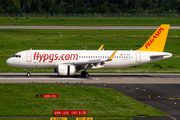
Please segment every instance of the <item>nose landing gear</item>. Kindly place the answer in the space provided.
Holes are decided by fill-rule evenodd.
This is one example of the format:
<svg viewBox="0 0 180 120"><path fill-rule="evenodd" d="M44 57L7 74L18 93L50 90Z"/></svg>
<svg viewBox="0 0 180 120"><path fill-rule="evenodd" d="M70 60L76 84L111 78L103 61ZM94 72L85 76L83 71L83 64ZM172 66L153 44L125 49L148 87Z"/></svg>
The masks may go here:
<svg viewBox="0 0 180 120"><path fill-rule="evenodd" d="M31 75L31 69L29 67L27 74L28 77L32 76Z"/></svg>

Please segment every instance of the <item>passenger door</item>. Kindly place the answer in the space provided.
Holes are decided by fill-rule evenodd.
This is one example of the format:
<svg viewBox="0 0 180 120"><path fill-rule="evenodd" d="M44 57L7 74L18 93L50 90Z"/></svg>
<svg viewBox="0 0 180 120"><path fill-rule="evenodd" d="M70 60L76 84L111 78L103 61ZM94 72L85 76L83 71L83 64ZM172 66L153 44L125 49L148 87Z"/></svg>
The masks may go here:
<svg viewBox="0 0 180 120"><path fill-rule="evenodd" d="M136 52L136 62L141 62L141 53L140 52Z"/></svg>
<svg viewBox="0 0 180 120"><path fill-rule="evenodd" d="M26 55L26 62L32 62L32 52L27 52Z"/></svg>

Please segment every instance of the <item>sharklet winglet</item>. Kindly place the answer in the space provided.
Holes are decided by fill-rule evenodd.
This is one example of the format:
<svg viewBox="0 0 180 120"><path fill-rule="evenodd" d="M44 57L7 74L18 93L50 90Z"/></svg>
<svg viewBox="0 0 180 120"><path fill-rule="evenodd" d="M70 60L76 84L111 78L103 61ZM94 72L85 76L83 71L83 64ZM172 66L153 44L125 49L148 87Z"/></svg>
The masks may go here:
<svg viewBox="0 0 180 120"><path fill-rule="evenodd" d="M98 50L101 51L103 48L104 44L102 44Z"/></svg>
<svg viewBox="0 0 180 120"><path fill-rule="evenodd" d="M107 61L111 61L114 57L117 51L116 49L114 52Z"/></svg>

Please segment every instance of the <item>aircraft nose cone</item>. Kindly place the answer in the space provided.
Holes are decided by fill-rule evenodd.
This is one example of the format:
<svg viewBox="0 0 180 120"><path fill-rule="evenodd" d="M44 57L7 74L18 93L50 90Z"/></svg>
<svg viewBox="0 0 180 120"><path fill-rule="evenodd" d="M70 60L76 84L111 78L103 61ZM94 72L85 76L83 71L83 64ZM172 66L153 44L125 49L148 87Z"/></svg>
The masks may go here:
<svg viewBox="0 0 180 120"><path fill-rule="evenodd" d="M11 58L10 58L6 60L6 64L10 65L11 67L13 63L13 62Z"/></svg>

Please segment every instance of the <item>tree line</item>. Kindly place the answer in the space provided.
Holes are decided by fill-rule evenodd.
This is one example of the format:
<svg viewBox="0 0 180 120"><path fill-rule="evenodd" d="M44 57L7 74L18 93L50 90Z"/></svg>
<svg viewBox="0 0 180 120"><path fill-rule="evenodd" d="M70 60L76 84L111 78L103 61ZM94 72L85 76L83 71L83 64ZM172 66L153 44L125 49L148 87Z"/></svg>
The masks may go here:
<svg viewBox="0 0 180 120"><path fill-rule="evenodd" d="M79 14L90 13L180 13L180 0L0 0L0 13L58 13L62 14L67 13L75 13Z"/></svg>

